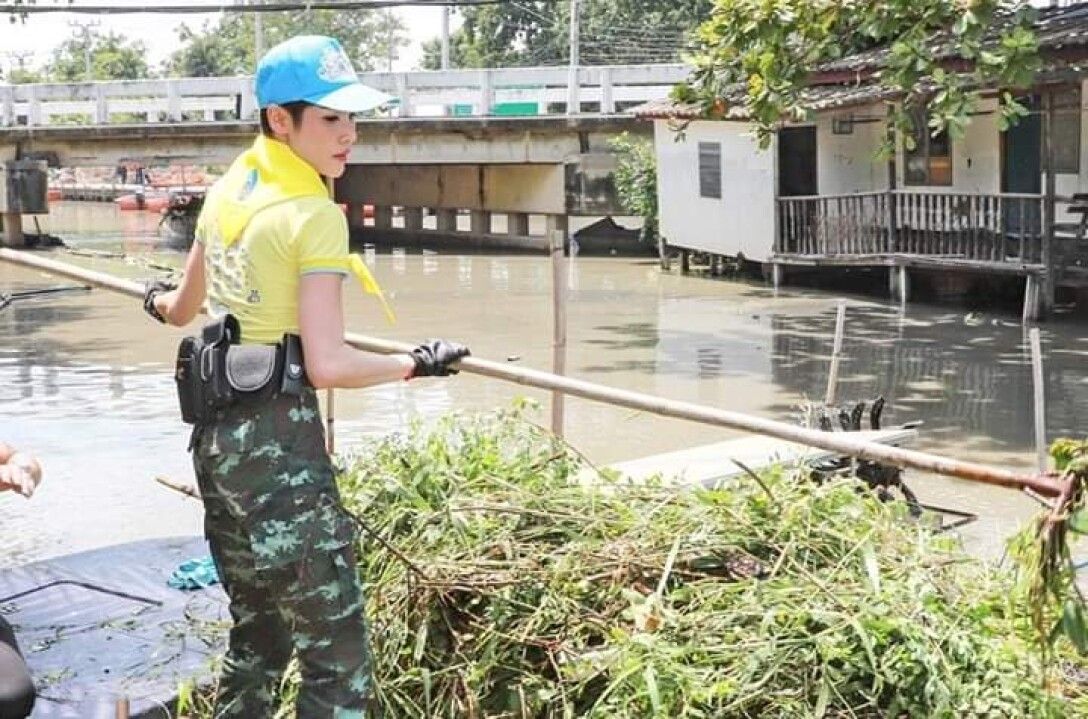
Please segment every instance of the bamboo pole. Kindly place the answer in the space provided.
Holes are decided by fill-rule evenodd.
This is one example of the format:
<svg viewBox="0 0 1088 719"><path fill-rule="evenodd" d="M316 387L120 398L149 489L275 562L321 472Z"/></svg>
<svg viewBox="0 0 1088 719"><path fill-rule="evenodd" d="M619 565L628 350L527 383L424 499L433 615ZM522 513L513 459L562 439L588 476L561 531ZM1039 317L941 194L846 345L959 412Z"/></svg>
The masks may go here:
<svg viewBox="0 0 1088 719"><path fill-rule="evenodd" d="M1046 435L1045 400L1045 390L1040 330L1036 327L1030 329L1029 335L1032 369L1035 442L1038 472L1045 472L1048 467L1048 457Z"/></svg>
<svg viewBox="0 0 1088 719"><path fill-rule="evenodd" d="M553 310L553 373L560 376L565 375L567 338L567 306L566 275L563 270L565 231L555 230L550 235L552 274ZM565 397L561 391L554 391L552 395L551 408L551 430L557 437L563 437L565 420Z"/></svg>
<svg viewBox="0 0 1088 719"><path fill-rule="evenodd" d="M840 300L838 304L836 323L827 387L825 397L825 404L829 406L834 404L838 380L840 358L842 347L845 326L846 304L845 300Z"/></svg>
<svg viewBox="0 0 1088 719"><path fill-rule="evenodd" d="M512 367L505 363L467 357L457 364L459 370L513 383L676 418L769 436L858 458L1019 490L1029 489L1043 496L1058 497L1069 483L1054 476L1021 474L1002 468L864 441L844 432L834 433L815 430L741 413L619 389L530 369ZM0 260L60 275L139 298L143 295L143 287L138 283L70 265L30 253L0 248ZM346 332L344 341L358 349L383 354L408 353L414 345Z"/></svg>

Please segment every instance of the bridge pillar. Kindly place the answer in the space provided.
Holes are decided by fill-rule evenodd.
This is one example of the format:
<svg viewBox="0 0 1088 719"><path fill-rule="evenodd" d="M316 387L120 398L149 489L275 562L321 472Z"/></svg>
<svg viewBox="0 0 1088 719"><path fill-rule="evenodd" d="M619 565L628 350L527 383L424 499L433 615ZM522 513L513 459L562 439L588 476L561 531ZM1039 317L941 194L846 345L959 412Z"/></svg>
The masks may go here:
<svg viewBox="0 0 1088 719"><path fill-rule="evenodd" d="M404 223L404 229L408 231L413 231L417 232L423 230L423 208L417 207L405 207L403 211Z"/></svg>
<svg viewBox="0 0 1088 719"><path fill-rule="evenodd" d="M490 234L492 222L491 223L492 216L490 211L482 210L473 210L470 215L471 219L471 232L474 234Z"/></svg>
<svg viewBox="0 0 1088 719"><path fill-rule="evenodd" d="M509 213L507 217L508 228L507 229L509 235L516 236L529 236L529 213Z"/></svg>
<svg viewBox="0 0 1088 719"><path fill-rule="evenodd" d="M568 237L569 219L567 215L558 215L550 214L545 216L546 225L545 232L549 242L550 243L554 233L558 232L562 232L565 239Z"/></svg>
<svg viewBox="0 0 1088 719"><path fill-rule="evenodd" d="M25 244L25 239L22 226L22 215L17 212L12 213L4 213L1 215L3 227L3 245L8 247L22 248Z"/></svg>
<svg viewBox="0 0 1088 719"><path fill-rule="evenodd" d="M392 222L393 214L392 207L388 206L374 206L374 228L387 230L392 228Z"/></svg>
<svg viewBox="0 0 1088 719"><path fill-rule="evenodd" d="M440 208L436 210L436 216L437 230L441 232L457 232L457 209L452 209Z"/></svg>
<svg viewBox="0 0 1088 719"><path fill-rule="evenodd" d="M109 124L109 108L104 85L96 83L94 87L95 91L95 105L94 120L96 124Z"/></svg>

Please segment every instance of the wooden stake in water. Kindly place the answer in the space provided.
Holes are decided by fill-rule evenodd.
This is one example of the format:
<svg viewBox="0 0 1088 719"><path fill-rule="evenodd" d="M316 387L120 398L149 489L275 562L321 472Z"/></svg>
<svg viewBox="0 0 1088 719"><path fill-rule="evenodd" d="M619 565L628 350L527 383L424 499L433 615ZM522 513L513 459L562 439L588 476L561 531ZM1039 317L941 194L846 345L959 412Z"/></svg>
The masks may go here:
<svg viewBox="0 0 1088 719"><path fill-rule="evenodd" d="M1035 440L1038 468L1040 473L1046 472L1048 465L1048 456L1046 434L1045 407L1045 393L1040 332L1038 328L1031 328L1029 335L1032 369Z"/></svg>
<svg viewBox="0 0 1088 719"><path fill-rule="evenodd" d="M130 702L128 698L121 698L116 701L115 713L116 719L130 719Z"/></svg>
<svg viewBox="0 0 1088 719"><path fill-rule="evenodd" d="M846 304L845 300L840 300L838 306L834 339L825 400L825 404L829 406L834 403L838 379L840 356L842 347L845 324Z"/></svg>
<svg viewBox="0 0 1088 719"><path fill-rule="evenodd" d="M550 235L553 282L553 374L561 376L565 374L567 334L567 320L566 301L567 289L564 268L564 244L566 232L556 229ZM554 434L559 437L564 436L564 392L554 391L552 395L552 416L551 427Z"/></svg>

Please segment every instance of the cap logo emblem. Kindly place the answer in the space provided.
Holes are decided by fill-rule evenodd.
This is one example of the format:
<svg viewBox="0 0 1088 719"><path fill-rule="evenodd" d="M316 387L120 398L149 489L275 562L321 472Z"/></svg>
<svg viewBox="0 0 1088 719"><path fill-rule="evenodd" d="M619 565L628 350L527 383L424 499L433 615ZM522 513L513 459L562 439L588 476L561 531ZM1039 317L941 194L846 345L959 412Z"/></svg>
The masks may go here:
<svg viewBox="0 0 1088 719"><path fill-rule="evenodd" d="M327 48L322 55L318 71L320 79L329 83L341 83L358 81L350 60L342 50L331 48Z"/></svg>

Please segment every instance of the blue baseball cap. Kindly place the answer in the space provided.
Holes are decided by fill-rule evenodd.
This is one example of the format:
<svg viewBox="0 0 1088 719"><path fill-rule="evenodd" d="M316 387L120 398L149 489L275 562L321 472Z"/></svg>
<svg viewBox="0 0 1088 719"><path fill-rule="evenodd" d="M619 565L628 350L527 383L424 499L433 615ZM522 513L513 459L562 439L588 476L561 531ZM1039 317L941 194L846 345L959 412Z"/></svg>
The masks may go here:
<svg viewBox="0 0 1088 719"><path fill-rule="evenodd" d="M334 38L323 36L297 36L275 45L259 60L256 76L256 91L259 108L301 101L338 111L355 113L369 111L389 103L393 97L360 83L350 60L340 43Z"/></svg>

